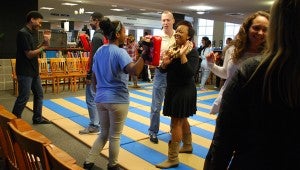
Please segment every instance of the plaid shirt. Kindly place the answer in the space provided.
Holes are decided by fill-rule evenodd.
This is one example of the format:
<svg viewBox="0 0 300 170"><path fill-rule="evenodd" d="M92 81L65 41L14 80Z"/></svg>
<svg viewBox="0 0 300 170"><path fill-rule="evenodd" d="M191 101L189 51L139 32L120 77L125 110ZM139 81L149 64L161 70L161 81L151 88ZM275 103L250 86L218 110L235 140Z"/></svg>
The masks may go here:
<svg viewBox="0 0 300 170"><path fill-rule="evenodd" d="M135 41L129 44L127 44L126 49L129 55L133 60L133 61L137 61L138 57L138 51L137 53L138 48L139 48L137 43Z"/></svg>

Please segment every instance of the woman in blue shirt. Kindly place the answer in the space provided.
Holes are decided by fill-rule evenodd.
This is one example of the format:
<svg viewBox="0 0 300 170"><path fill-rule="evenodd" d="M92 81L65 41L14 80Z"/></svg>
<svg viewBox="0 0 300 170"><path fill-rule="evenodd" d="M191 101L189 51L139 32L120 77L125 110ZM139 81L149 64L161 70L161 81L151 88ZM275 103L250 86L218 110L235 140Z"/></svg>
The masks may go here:
<svg viewBox="0 0 300 170"><path fill-rule="evenodd" d="M84 164L84 169L92 169L95 160L109 139L109 158L108 169L119 169L118 164L118 159L120 144L120 138L128 112L129 103L128 80L128 74L137 76L142 71L144 64L144 60L142 57L134 63L125 49L119 47L125 42L125 28L120 21L111 21L106 17L100 24L100 28L102 29L105 36L109 39L109 43L100 47L97 51L94 56L93 72L95 80L96 93L95 100L99 115L101 127L101 133L94 143Z"/></svg>

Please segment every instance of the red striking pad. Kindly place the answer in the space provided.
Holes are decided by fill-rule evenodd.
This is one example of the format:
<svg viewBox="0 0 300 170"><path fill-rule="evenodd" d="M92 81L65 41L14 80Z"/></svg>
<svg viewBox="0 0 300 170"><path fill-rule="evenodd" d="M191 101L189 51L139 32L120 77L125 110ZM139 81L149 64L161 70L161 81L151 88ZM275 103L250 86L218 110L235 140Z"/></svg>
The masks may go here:
<svg viewBox="0 0 300 170"><path fill-rule="evenodd" d="M145 63L146 64L155 66L159 66L160 56L161 45L162 39L160 36L156 36L148 35L144 37L143 48L142 56L143 55L145 55L147 59Z"/></svg>

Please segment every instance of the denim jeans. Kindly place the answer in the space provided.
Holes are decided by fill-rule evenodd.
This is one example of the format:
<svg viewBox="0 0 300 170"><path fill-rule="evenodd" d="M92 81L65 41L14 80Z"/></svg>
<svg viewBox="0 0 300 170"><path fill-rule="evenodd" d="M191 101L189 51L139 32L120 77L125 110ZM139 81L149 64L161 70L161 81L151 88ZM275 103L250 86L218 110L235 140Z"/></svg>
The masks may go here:
<svg viewBox="0 0 300 170"><path fill-rule="evenodd" d="M209 69L201 68L201 76L200 89L205 87L206 82L209 76L211 71Z"/></svg>
<svg viewBox="0 0 300 170"><path fill-rule="evenodd" d="M40 77L39 76L33 77L28 76L18 75L18 92L19 94L15 102L12 112L14 114L19 118L21 118L22 113L30 97L30 90L32 90L34 98L33 99L33 115L32 120L35 121L41 121L42 117L43 94L43 90Z"/></svg>
<svg viewBox="0 0 300 170"><path fill-rule="evenodd" d="M87 158L86 157L86 162L94 162L96 158L100 155L100 153L107 142L109 139L109 166L113 166L117 165L120 146L120 138L122 133L126 118L127 118L129 104L119 104L101 103L97 103L96 105L99 113L101 128L101 132L100 134L95 141L91 149Z"/></svg>
<svg viewBox="0 0 300 170"><path fill-rule="evenodd" d="M160 113L165 94L167 84L166 79L167 73L161 73L156 67L153 83L152 100L150 116L150 121L149 134L157 134L159 130L160 118Z"/></svg>
<svg viewBox="0 0 300 170"><path fill-rule="evenodd" d="M99 127L100 125L99 121L99 117L96 105L95 101L94 103L95 92L93 88L93 85L91 84L87 84L86 87L86 102L88 110L90 121L90 125L93 125Z"/></svg>

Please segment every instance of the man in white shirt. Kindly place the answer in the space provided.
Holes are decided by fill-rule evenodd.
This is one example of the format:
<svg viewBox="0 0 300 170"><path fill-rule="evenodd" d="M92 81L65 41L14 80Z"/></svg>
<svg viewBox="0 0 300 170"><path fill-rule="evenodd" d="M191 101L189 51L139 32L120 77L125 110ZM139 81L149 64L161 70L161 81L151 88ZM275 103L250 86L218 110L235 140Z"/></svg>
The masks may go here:
<svg viewBox="0 0 300 170"><path fill-rule="evenodd" d="M157 67L155 71L153 83L152 100L150 116L150 122L149 133L150 141L156 144L158 143L157 132L158 134L159 129L160 117L160 113L162 105L164 98L166 87L167 86L166 79L167 73L161 73ZM173 14L169 11L164 11L161 16L162 28L162 32L161 36L162 38L161 51L160 55L162 60L162 57L164 53L168 49L171 44L175 43L175 40L174 35L175 31L173 28L175 21Z"/></svg>

